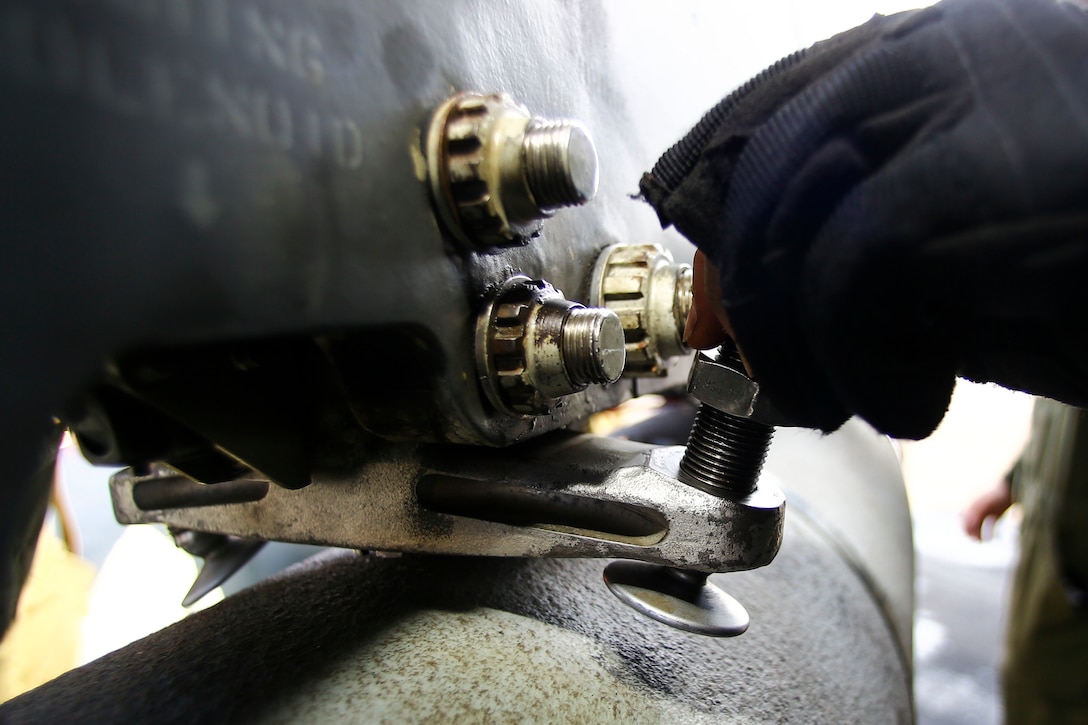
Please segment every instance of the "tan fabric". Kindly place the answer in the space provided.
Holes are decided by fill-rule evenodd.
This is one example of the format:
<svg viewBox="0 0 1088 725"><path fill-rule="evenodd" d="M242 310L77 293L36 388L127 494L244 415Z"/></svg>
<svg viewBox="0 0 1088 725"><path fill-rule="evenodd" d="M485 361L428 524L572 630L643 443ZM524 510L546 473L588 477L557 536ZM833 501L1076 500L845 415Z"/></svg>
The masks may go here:
<svg viewBox="0 0 1088 725"><path fill-rule="evenodd" d="M1020 465L1015 483L1025 513L1021 529L1021 558L1014 581L1009 623L1004 682L1006 721L1015 725L1041 723L1088 723L1088 611L1074 606L1063 583L1063 572L1081 555L1088 540L1088 518L1083 518L1088 502L1088 412L1041 399L1036 405L1033 437Z"/></svg>
<svg viewBox="0 0 1088 725"><path fill-rule="evenodd" d="M52 532L46 531L40 536L33 564L25 587L22 593L14 622L0 645L0 702L6 701L63 673L77 664L81 645L81 625L87 610L90 590L94 577L93 567L66 549Z"/></svg>

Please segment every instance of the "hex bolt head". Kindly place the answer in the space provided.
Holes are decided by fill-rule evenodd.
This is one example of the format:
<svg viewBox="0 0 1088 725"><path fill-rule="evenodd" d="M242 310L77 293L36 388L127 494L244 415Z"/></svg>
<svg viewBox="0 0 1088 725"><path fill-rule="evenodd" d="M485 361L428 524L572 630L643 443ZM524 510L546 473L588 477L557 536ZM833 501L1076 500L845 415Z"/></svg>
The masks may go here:
<svg viewBox="0 0 1088 725"><path fill-rule="evenodd" d="M695 354L688 382L688 392L700 402L720 411L726 412L739 417L751 417L759 391L759 386L745 374L744 370L726 360L722 360L717 351L701 351Z"/></svg>
<svg viewBox="0 0 1088 725"><path fill-rule="evenodd" d="M724 355L718 350L698 351L693 362L688 384L687 392L702 403L727 414L767 425L790 425L788 421L766 397L760 394L760 385L747 376L739 357L731 358Z"/></svg>

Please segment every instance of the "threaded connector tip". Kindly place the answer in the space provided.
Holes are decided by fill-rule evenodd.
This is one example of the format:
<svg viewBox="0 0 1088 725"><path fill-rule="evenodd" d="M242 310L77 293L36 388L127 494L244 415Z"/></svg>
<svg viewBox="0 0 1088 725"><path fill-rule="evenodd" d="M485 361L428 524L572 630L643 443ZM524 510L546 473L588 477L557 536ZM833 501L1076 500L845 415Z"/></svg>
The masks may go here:
<svg viewBox="0 0 1088 725"><path fill-rule="evenodd" d="M605 384L615 382L623 373L626 357L624 332L621 321L615 313L605 308L576 308L571 309L563 323L561 352L563 359L565 372L574 385L581 387L591 384Z"/></svg>
<svg viewBox="0 0 1088 725"><path fill-rule="evenodd" d="M572 121L534 121L526 131L522 147L525 181L538 208L545 212L565 207L583 204L594 198L598 185L598 159L594 143L584 127Z"/></svg>

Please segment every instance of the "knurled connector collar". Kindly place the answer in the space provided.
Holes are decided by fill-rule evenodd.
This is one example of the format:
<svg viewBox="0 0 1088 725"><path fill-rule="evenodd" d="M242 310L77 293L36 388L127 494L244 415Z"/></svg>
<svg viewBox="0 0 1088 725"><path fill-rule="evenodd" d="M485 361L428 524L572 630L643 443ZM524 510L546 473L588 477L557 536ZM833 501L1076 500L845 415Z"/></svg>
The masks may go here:
<svg viewBox="0 0 1088 725"><path fill-rule="evenodd" d="M424 142L428 178L436 205L446 227L465 245L478 250L524 244L540 233L542 221L560 208L588 203L597 191L599 172L595 146L586 128L575 121L539 119L507 95L466 92L455 95L435 109Z"/></svg>

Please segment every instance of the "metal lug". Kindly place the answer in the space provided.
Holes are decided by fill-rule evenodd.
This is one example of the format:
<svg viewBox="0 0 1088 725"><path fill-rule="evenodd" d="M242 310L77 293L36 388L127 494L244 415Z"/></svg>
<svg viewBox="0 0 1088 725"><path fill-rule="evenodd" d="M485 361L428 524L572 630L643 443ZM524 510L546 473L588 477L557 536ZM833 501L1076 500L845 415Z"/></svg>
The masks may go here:
<svg viewBox="0 0 1088 725"><path fill-rule="evenodd" d="M623 371L625 357L623 329L617 315L605 308L588 308L567 300L548 283L516 275L504 284L479 316L476 341L478 370L482 387L495 407L512 415L528 416L548 414L561 403L561 398L585 389L592 384L608 384L618 380Z"/></svg>
<svg viewBox="0 0 1088 725"><path fill-rule="evenodd" d="M754 492L742 498L724 499L677 481L683 447L660 448L628 441L559 433L511 448L486 451L465 446L392 445L351 474L316 473L310 487L296 491L270 486L262 498L245 502L146 510L137 505L139 486L177 473L160 466L144 477L125 470L112 477L111 490L117 519L123 523L162 523L179 528L213 531L245 538L328 545L356 549L469 555L624 558L708 572L754 569L772 561L781 543L785 496L766 475Z"/></svg>
<svg viewBox="0 0 1088 725"><path fill-rule="evenodd" d="M670 361L691 351L683 342L683 332L692 301L690 265L674 263L671 254L658 244L619 244L608 247L601 252L593 276L590 298L594 304L610 309L618 315L624 328L627 358L624 373L625 377L661 377L667 374Z"/></svg>
<svg viewBox="0 0 1088 725"><path fill-rule="evenodd" d="M461 93L444 102L433 114L425 139L425 153L432 196L447 227L464 245L478 249L524 244L540 232L540 222L560 208L583 204L594 198L598 183L598 162L595 146L587 130L576 121L538 119L505 94L468 93Z"/></svg>

